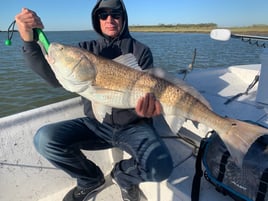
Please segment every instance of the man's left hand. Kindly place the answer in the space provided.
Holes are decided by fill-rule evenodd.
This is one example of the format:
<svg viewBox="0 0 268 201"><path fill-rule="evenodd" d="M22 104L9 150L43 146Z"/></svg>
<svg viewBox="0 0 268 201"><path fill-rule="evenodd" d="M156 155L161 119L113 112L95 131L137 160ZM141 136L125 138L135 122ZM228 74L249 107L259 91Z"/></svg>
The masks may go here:
<svg viewBox="0 0 268 201"><path fill-rule="evenodd" d="M162 107L160 102L155 98L154 94L150 93L147 93L145 96L139 99L135 109L137 114L142 117L145 117L150 118L154 116L160 115L162 112Z"/></svg>

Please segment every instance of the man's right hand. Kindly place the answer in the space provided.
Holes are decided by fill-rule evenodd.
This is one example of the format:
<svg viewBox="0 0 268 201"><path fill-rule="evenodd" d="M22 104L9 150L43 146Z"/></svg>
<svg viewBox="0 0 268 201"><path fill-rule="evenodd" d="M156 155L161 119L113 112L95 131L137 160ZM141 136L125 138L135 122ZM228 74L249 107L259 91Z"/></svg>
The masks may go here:
<svg viewBox="0 0 268 201"><path fill-rule="evenodd" d="M26 8L22 8L22 11L18 14L15 17L16 22L17 24L18 30L23 41L29 42L34 40L33 33L33 28L38 28L43 29L44 27L42 22L39 16L33 11Z"/></svg>
<svg viewBox="0 0 268 201"><path fill-rule="evenodd" d="M143 97L142 97L139 99L137 104L135 110L138 115L142 117L152 118L152 117L160 115L162 112L162 107L160 102L155 98L154 94L150 93L148 93Z"/></svg>

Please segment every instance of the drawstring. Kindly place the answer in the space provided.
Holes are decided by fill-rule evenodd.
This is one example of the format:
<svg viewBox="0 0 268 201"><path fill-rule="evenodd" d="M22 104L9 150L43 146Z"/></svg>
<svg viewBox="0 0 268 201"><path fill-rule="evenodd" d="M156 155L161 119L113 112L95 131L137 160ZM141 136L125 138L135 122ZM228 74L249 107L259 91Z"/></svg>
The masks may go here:
<svg viewBox="0 0 268 201"><path fill-rule="evenodd" d="M8 29L8 38L5 42L6 45L9 46L11 45L11 40L13 36L15 24L17 22L14 20L10 25Z"/></svg>

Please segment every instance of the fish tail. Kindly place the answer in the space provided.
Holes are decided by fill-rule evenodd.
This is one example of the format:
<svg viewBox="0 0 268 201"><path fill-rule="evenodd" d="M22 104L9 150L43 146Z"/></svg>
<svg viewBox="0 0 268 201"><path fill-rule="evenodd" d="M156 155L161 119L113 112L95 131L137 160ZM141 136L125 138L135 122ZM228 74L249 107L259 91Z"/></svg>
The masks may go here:
<svg viewBox="0 0 268 201"><path fill-rule="evenodd" d="M231 156L239 167L242 167L243 160L247 152L252 144L260 137L264 135L268 135L268 129L264 128L264 127L249 123L233 119L228 119L226 119L230 121L231 128L230 126L228 131L221 135L220 133L219 133L227 148L230 153Z"/></svg>

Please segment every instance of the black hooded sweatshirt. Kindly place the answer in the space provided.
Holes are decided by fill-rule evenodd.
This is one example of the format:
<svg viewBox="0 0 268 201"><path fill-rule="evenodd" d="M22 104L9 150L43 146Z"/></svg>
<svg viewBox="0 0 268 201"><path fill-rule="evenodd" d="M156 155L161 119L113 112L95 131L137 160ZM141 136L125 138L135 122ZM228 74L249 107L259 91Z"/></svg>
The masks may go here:
<svg viewBox="0 0 268 201"><path fill-rule="evenodd" d="M128 19L126 10L124 4L122 0L120 1L123 14L123 20L121 33L115 38L110 38L102 34L100 27L98 15L98 10L101 0L99 0L95 6L92 11L92 22L94 30L101 36L98 40L86 41L78 43L79 47L83 48L97 55L99 55L109 59L113 59L121 55L129 53L133 53L137 60L139 65L142 69L153 68L153 59L151 51L148 47L136 40L130 35L128 27ZM61 86L55 76L49 65L45 59L43 55L40 47L37 42L33 41L34 42L24 42L23 50L23 54L27 64L30 68L45 80L51 85L55 87L59 87ZM134 123L140 121L142 118L137 115L134 109L119 109L113 108L111 115L106 115L104 122L116 126L122 126ZM92 110L92 106L90 101L82 97L82 99L84 106L84 112L87 117L95 118Z"/></svg>

